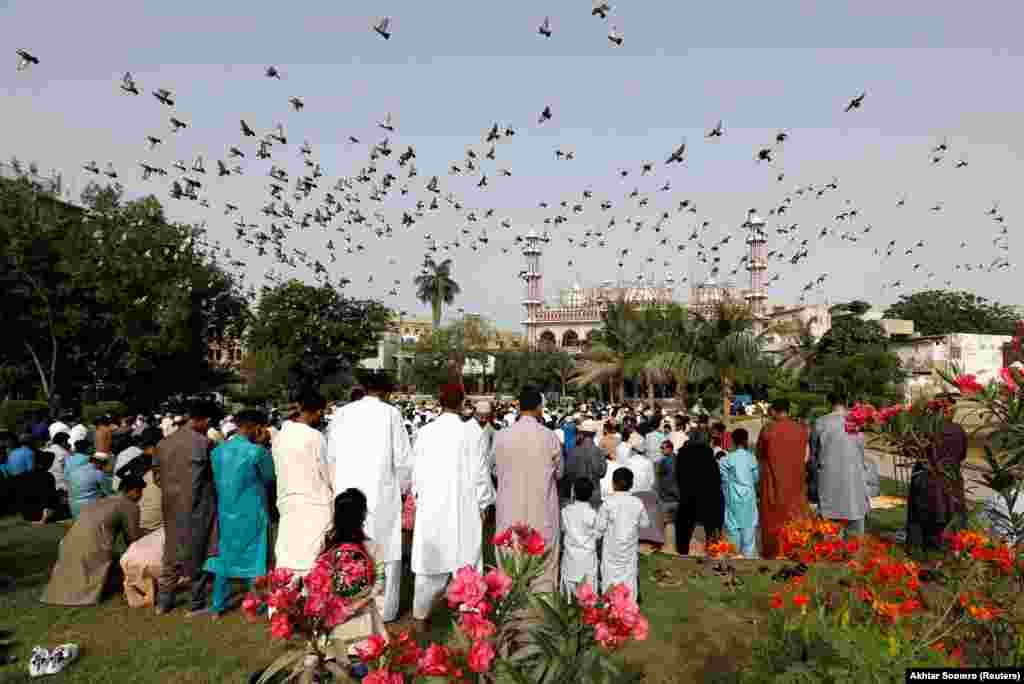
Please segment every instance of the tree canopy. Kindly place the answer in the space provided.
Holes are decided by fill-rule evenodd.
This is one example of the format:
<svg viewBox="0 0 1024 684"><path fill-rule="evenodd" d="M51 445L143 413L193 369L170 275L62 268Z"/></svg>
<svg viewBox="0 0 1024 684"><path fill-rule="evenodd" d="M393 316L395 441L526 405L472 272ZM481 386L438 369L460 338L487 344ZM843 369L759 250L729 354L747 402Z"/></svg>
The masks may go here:
<svg viewBox="0 0 1024 684"><path fill-rule="evenodd" d="M294 279L275 286L263 286L256 311L250 324L247 341L252 350L272 350L286 363L288 370L288 387L293 393L308 388L317 387L339 371L349 371L361 360L375 355L379 337L386 328L392 312L378 301L349 299L330 284L313 286Z"/></svg>
<svg viewBox="0 0 1024 684"><path fill-rule="evenodd" d="M915 331L923 335L934 335L962 333L1013 335L1017 320L1022 317L1014 308L991 301L984 297L965 291L929 290L901 296L899 300L888 308L884 314L889 318L911 320L915 323Z"/></svg>
<svg viewBox="0 0 1024 684"><path fill-rule="evenodd" d="M438 263L428 257L424 263L423 272L414 279L417 290L417 297L422 303L430 304L432 308L433 324L435 330L439 328L443 306L452 304L461 291L460 286L451 278L452 259L446 259Z"/></svg>
<svg viewBox="0 0 1024 684"><path fill-rule="evenodd" d="M198 392L214 377L206 358L207 341L242 331L246 320L246 302L239 283L202 251L203 229L167 222L159 202L153 196L125 202L120 185L102 187L91 183L82 194L80 207L66 203L54 192L25 176L0 182L0 273L6 294L5 319L17 333L0 341L0 366L31 368L34 383L42 395L53 400L58 394L74 398L87 386L100 395L104 386L147 406L171 394Z"/></svg>

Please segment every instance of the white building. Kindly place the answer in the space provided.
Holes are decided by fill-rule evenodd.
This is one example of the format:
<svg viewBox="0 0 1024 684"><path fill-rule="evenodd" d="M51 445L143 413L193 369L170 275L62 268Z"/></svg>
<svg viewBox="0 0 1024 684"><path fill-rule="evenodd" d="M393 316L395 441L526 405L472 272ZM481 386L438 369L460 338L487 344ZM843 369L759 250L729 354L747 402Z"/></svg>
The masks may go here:
<svg viewBox="0 0 1024 684"><path fill-rule="evenodd" d="M902 366L911 374L906 386L907 400L927 396L952 389L939 378L938 371L952 373L955 367L961 373L974 374L982 385L998 378L999 371L1003 366L1003 346L1012 340L1012 336L959 333L953 333L948 335L921 336L893 342L891 349L900 359Z"/></svg>

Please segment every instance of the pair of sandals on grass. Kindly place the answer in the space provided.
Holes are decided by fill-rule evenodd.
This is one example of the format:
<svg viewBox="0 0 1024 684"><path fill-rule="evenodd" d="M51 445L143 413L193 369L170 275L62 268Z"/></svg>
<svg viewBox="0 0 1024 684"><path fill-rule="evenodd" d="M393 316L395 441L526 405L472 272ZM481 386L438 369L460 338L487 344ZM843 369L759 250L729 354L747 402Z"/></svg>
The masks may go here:
<svg viewBox="0 0 1024 684"><path fill-rule="evenodd" d="M78 658L79 650L78 645L69 643L58 646L51 651L38 646L33 648L29 664L29 675L34 678L57 674L61 672Z"/></svg>

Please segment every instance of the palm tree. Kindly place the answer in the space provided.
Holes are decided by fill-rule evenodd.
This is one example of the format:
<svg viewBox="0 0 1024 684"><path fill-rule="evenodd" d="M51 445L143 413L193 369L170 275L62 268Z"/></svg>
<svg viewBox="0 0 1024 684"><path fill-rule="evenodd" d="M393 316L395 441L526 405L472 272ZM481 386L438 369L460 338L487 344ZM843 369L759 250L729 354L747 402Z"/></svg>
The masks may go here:
<svg viewBox="0 0 1024 684"><path fill-rule="evenodd" d="M813 325L818 322L818 317L813 317L807 321L794 321L777 327L771 331L780 336L783 342L781 366L788 370L802 371L813 364L817 356L817 341L812 331Z"/></svg>
<svg viewBox="0 0 1024 684"><path fill-rule="evenodd" d="M717 306L714 315L709 317L698 315L700 327L699 337L695 346L695 353L719 379L723 416L728 415L730 398L739 372L755 365L762 356L763 337L753 333L754 322L747 305L725 298Z"/></svg>
<svg viewBox="0 0 1024 684"><path fill-rule="evenodd" d="M644 365L650 379L666 381L674 379L676 386L676 396L685 408L688 404L688 396L687 391L689 383L701 382L712 375L713 370L709 364L698 355L698 343L700 339L700 325L698 320L694 318L686 307L673 303L658 310L660 319L654 331L653 352L646 357Z"/></svg>
<svg viewBox="0 0 1024 684"><path fill-rule="evenodd" d="M452 304L456 296L460 294L461 288L451 277L452 259L446 259L439 263L428 257L424 263L423 272L413 280L417 288L417 299L423 303L431 305L432 309L434 330L439 330L443 306Z"/></svg>
<svg viewBox="0 0 1024 684"><path fill-rule="evenodd" d="M639 359L648 353L651 336L646 324L648 320L638 308L622 299L611 303L602 315L603 327L593 333L591 350L581 356L578 372L570 383L577 386L609 383L610 399L615 402L616 392L620 401L625 399L625 378L643 366Z"/></svg>

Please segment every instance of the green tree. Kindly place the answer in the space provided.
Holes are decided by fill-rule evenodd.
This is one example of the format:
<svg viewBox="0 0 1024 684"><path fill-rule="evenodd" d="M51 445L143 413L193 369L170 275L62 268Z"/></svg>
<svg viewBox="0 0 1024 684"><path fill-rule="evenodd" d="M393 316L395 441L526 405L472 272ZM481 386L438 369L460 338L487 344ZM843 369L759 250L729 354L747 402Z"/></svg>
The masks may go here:
<svg viewBox="0 0 1024 684"><path fill-rule="evenodd" d="M700 323L700 334L695 350L697 357L703 360L712 371L718 381L722 415L728 415L734 387L741 374L759 364L762 358L763 337L753 334L754 321L749 309L745 304L726 298L719 302L712 316L697 316Z"/></svg>
<svg viewBox="0 0 1024 684"><path fill-rule="evenodd" d="M984 297L965 291L929 290L901 296L899 300L888 308L885 313L887 318L911 320L915 323L915 331L923 335L936 335L958 333L1013 335L1016 323L1020 316L1014 308L991 301Z"/></svg>
<svg viewBox="0 0 1024 684"><path fill-rule="evenodd" d="M549 350L534 349L504 351L495 353L495 385L501 391L516 395L524 387L529 385L537 387L544 391L559 389L564 396L576 367L576 362L570 354L561 350Z"/></svg>
<svg viewBox="0 0 1024 684"><path fill-rule="evenodd" d="M811 371L808 378L816 387L840 392L853 400L863 400L878 403L899 399L899 384L906 378L898 357L880 346L864 348L847 355L831 354L820 358L816 366Z"/></svg>
<svg viewBox="0 0 1024 684"><path fill-rule="evenodd" d="M377 301L346 298L330 284L311 286L295 279L273 287L266 286L262 289L257 311L250 324L247 340L252 351L269 350L279 355L288 365L288 388L294 392L304 388L317 387L334 373L351 370L361 360L375 355L379 337L385 330L391 317L391 311Z"/></svg>
<svg viewBox="0 0 1024 684"><path fill-rule="evenodd" d="M625 399L625 380L632 373L643 368L649 353L653 351L651 329L647 326L653 319L645 316L643 310L624 299L610 303L602 314L602 326L591 334L592 348L581 357L578 374L572 379L572 384L581 386L608 383L612 401Z"/></svg>
<svg viewBox="0 0 1024 684"><path fill-rule="evenodd" d="M413 280L417 290L417 296L418 300L432 307L433 324L435 331L439 328L442 315L443 306L452 304L461 291L459 286L451 277L452 259L446 259L439 263L429 258L424 262L424 271Z"/></svg>
<svg viewBox="0 0 1024 684"><path fill-rule="evenodd" d="M888 348L888 339L884 330L877 321L866 321L855 315L833 317L831 328L818 341L816 353L817 358L828 356L848 356L873 347Z"/></svg>

